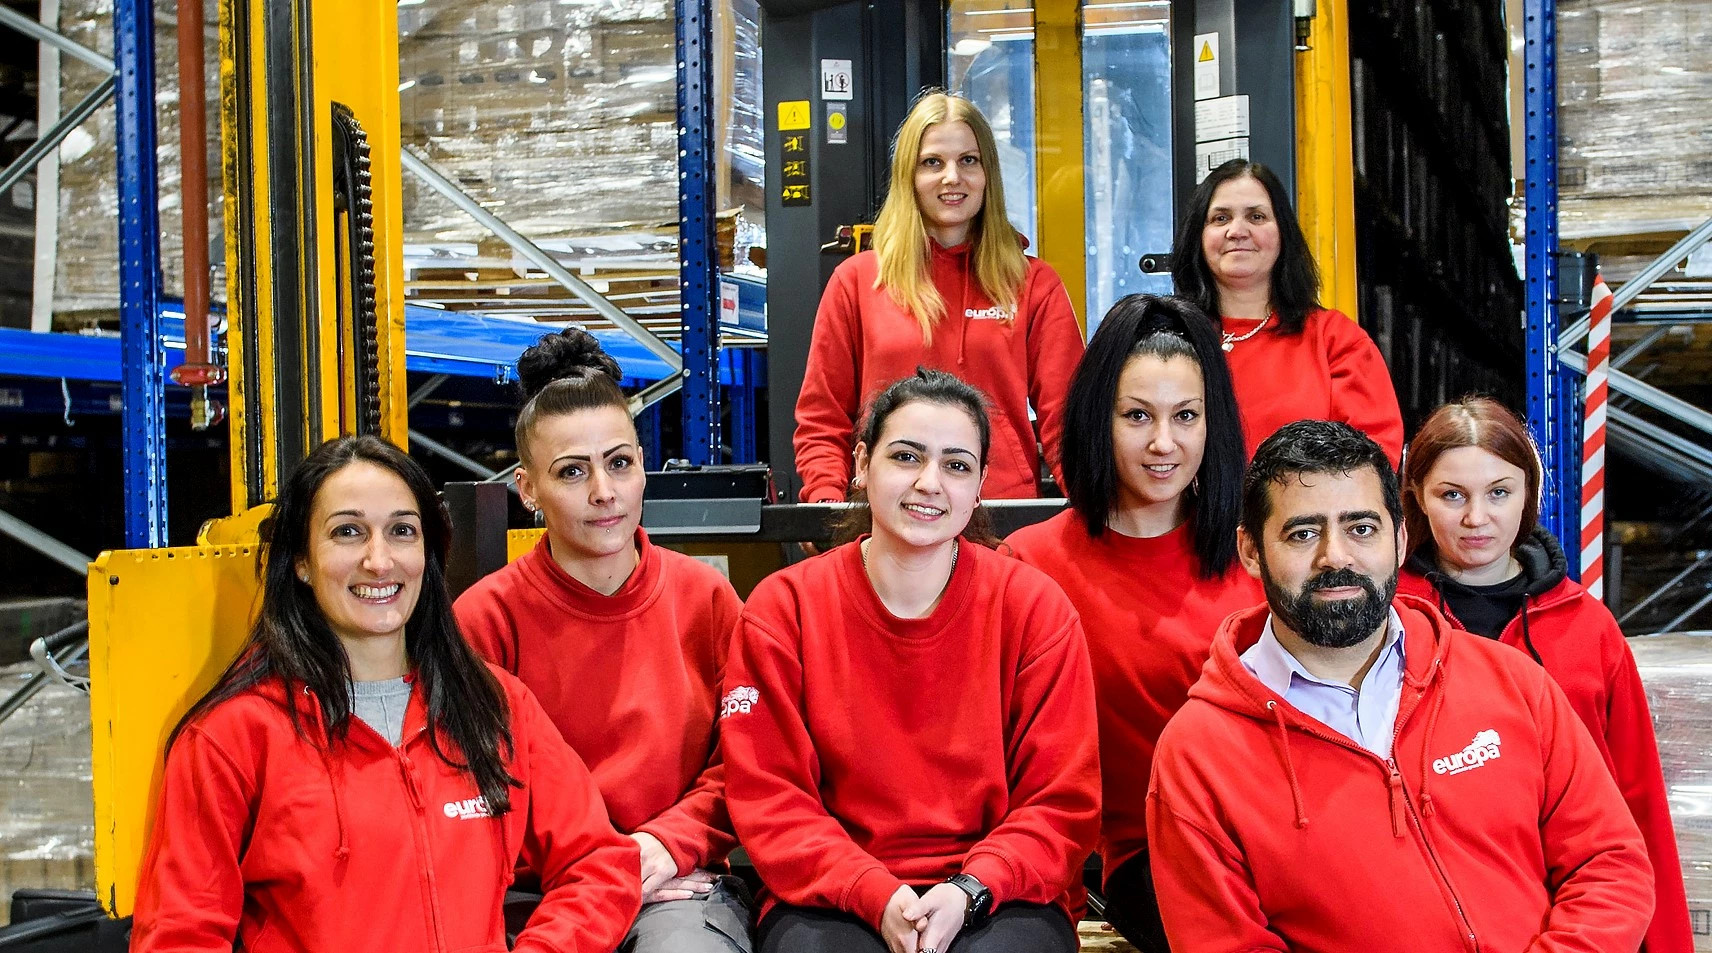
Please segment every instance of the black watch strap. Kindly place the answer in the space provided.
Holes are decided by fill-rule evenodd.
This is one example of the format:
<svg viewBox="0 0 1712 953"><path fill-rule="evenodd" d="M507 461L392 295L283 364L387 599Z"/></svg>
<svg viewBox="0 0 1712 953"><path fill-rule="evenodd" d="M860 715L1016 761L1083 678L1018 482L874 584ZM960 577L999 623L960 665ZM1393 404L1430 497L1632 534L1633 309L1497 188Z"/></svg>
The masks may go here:
<svg viewBox="0 0 1712 953"><path fill-rule="evenodd" d="M965 929L978 927L984 923L993 906L993 896L990 890L975 877L965 873L959 873L949 878L946 882L959 888L969 896L969 903L965 916L964 925Z"/></svg>

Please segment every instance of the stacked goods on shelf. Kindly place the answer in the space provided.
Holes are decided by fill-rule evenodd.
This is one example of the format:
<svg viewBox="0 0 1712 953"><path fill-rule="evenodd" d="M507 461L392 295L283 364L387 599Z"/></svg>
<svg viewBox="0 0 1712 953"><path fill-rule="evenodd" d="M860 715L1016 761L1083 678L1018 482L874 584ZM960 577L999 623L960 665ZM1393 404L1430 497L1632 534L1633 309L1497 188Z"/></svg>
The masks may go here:
<svg viewBox="0 0 1712 953"><path fill-rule="evenodd" d="M1679 847L1695 937L1695 950L1712 951L1712 657L1705 637L1681 635L1629 639L1647 695L1657 735L1671 813Z"/></svg>
<svg viewBox="0 0 1712 953"><path fill-rule="evenodd" d="M623 269L666 273L672 294L676 285L677 170L675 37L672 0L599 0L571 5L554 0L426 0L399 6L401 134L479 201L526 235L574 262L611 262ZM56 309L62 325L87 324L117 316L118 252L114 111L110 104L91 117L62 149ZM757 0L716 3L716 133L720 207L742 210L748 222L731 228L741 256L759 239L763 197ZM407 259L439 259L455 273L521 268L507 247L408 174L403 179ZM168 298L182 295L176 108L177 76L169 7L156 18L163 290ZM112 0L62 0L60 27L66 35L95 49L111 50ZM94 69L62 56L63 102L73 103L100 82ZM220 207L218 136L210 134L213 262L224 262ZM217 91L218 54L210 24L207 81ZM218 95L209 95L209 129L219 130ZM214 299L223 302L222 269L217 266Z"/></svg>
<svg viewBox="0 0 1712 953"><path fill-rule="evenodd" d="M1712 0L1557 0L1560 238L1566 243L1584 243L1593 239L1688 230L1712 216L1712 129L1707 123L1706 100L1712 77Z"/></svg>
<svg viewBox="0 0 1712 953"><path fill-rule="evenodd" d="M95 824L91 788L91 728L88 696L56 682L51 682L8 719L0 733L0 775L8 782L0 786L0 898L9 898L17 888L94 889L93 847ZM0 667L0 697L9 696L40 670L31 661ZM9 919L9 904L0 904L0 926Z"/></svg>
<svg viewBox="0 0 1712 953"><path fill-rule="evenodd" d="M1508 241L1508 201L1511 191L1505 66L1507 38L1500 6L1460 0L1380 0L1351 6L1351 90L1361 314L1390 363L1407 425L1414 426L1441 401L1476 389L1514 400L1521 352L1519 321L1523 294Z"/></svg>

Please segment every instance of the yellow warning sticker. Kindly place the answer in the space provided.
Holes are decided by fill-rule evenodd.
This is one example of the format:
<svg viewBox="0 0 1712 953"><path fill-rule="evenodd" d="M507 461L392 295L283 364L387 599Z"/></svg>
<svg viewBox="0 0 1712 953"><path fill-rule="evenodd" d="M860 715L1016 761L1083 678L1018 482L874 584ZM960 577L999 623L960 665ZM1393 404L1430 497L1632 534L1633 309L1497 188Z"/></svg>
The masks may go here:
<svg viewBox="0 0 1712 953"><path fill-rule="evenodd" d="M782 131L787 130L805 130L810 128L811 122L810 101L783 101L778 104L778 129Z"/></svg>
<svg viewBox="0 0 1712 953"><path fill-rule="evenodd" d="M1198 58L1198 62L1211 62L1216 59L1210 42L1203 41L1202 48Z"/></svg>

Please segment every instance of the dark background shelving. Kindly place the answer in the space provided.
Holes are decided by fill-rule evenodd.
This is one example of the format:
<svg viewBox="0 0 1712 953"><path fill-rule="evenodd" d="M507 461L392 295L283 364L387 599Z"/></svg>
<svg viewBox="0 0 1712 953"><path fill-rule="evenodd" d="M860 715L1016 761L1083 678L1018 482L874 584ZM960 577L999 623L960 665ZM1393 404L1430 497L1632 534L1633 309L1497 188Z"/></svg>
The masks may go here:
<svg viewBox="0 0 1712 953"><path fill-rule="evenodd" d="M1519 407L1522 396L1522 282L1517 276L1508 235L1512 189L1506 72L1507 36L1501 4L1471 0L1374 0L1350 5L1352 115L1361 318L1388 359L1406 423L1411 430L1440 402L1477 390Z"/></svg>

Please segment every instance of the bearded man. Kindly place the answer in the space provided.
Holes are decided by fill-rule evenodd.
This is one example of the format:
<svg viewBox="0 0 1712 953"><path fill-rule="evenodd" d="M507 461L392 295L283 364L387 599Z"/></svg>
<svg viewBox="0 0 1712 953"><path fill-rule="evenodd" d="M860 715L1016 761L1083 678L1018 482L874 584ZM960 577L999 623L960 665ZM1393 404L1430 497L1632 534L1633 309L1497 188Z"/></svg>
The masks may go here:
<svg viewBox="0 0 1712 953"><path fill-rule="evenodd" d="M1379 445L1346 424L1304 420L1282 428L1260 445L1245 479L1239 558L1264 585L1268 604L1231 615L1217 634L1202 676L1160 740L1147 798L1152 869L1167 937L1176 953L1212 951L1635 951L1651 918L1651 875L1640 834L1586 729L1544 670L1513 648L1456 630L1430 603L1395 594L1404 544L1397 477Z"/></svg>

